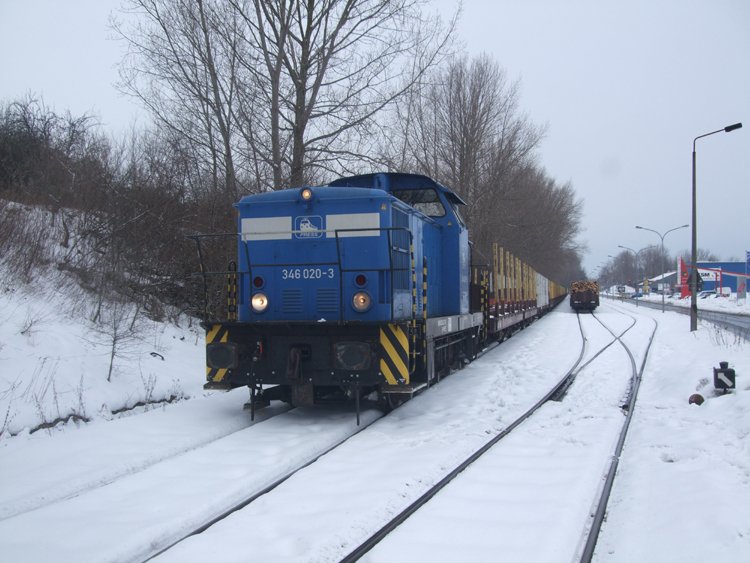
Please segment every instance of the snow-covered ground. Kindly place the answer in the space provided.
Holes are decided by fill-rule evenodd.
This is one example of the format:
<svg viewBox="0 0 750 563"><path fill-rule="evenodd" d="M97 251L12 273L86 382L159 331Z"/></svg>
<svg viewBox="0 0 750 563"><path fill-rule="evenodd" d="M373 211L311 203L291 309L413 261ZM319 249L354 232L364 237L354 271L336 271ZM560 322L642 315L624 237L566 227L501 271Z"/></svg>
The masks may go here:
<svg viewBox="0 0 750 563"><path fill-rule="evenodd" d="M738 298L736 293L722 296L715 293L703 292L699 294L698 305L698 310L714 311L735 314L750 315L750 299L746 298ZM684 298L680 298L679 293L669 297L665 296L664 301L665 305L671 305L682 308L689 309L691 301L690 297ZM638 298L639 301L646 301L659 304L662 304L662 295L655 293L650 293ZM607 293L604 297L609 299L620 300L615 294Z"/></svg>
<svg viewBox="0 0 750 563"><path fill-rule="evenodd" d="M0 449L0 553L14 553L13 560L46 561L51 555L39 542L61 547L53 556L56 561L125 561L137 556L138 551L117 540L120 525L137 526L139 512L144 524L165 509L191 505L181 520L187 526L203 496L201 480L179 476L182 462L197 461L207 480L219 467L238 477L224 488L257 485L245 467L253 460L273 464L295 453L256 448L248 412L241 409L248 395L241 389L223 395L202 392L204 377L202 335L193 329L153 325L144 338L133 339L116 361L111 383L106 381L110 349L105 338L95 339L87 322L66 317L57 296L3 290L0 301L0 413L5 419ZM747 561L750 550L750 343L702 321L696 333L690 333L684 316L606 300L598 311L613 318L624 311L641 320L628 335L628 342L644 341L657 319L658 331L647 361L638 403L595 558L599 561ZM374 432L360 434L380 456L365 468L373 474L372 491L350 490L350 496L414 495L409 489L451 467L431 467L429 474L386 480L388 469L402 467L404 450L382 446L399 441L427 460L441 458L435 448L477 443L509 422L513 411L531 395L530 376L540 380L558 370L561 374L574 360L575 317L564 302L557 311L371 427ZM228 561L268 560L269 553L288 561L335 561L337 553L326 545L351 538L352 531L308 545L301 543L289 523L299 494L290 482L286 515L275 521L231 518L206 536L223 539L219 545L187 542L175 560L209 560L218 552ZM353 422L347 413L291 413L274 418L279 436L299 431L299 424L312 424L304 442L306 449L327 438L321 429L337 418L348 428ZM111 518L119 507L103 504L110 483L127 480L124 491L154 487L165 494L127 508L122 500L123 523ZM718 396L712 389L712 368L724 360L737 371L738 391ZM348 471L356 466L337 449L328 478L346 492ZM340 506L327 506L321 498L317 510L301 520L316 528L339 514ZM27 429L71 412L82 414L92 422L70 423L32 433ZM111 415L113 410L170 396L182 397L177 403L137 409L125 418ZM476 560L503 561L503 546L492 544L492 530L486 531L487 550L471 552ZM447 507L458 519L464 511L495 513L504 507L456 503ZM511 507L519 519L531 520L548 506L533 503ZM547 425L545 439L553 443L566 440L566 428ZM419 543L407 539L398 549L420 561ZM278 531L272 544L260 546L264 529ZM697 391L707 399L702 406L688 404L688 398ZM285 406L274 405L257 420L285 411ZM434 428L447 427L454 433L440 441ZM90 531L71 529L68 521L86 522ZM102 493L76 496L95 485ZM224 447L204 447L221 436ZM612 370L623 361L611 359ZM256 539L248 547L246 533ZM609 372L605 357L602 373ZM358 513L358 523L368 518Z"/></svg>
<svg viewBox="0 0 750 563"><path fill-rule="evenodd" d="M700 322L698 331L690 333L684 315L640 308L637 314L658 319L659 328L645 371L635 414L618 473L608 515L597 548L597 561L742 562L750 559L750 425L750 342L708 323ZM713 367L719 367L719 361L727 361L737 374L737 392L724 395L713 390ZM700 407L687 402L693 393L700 393L706 400ZM627 307L632 315L635 307L628 302Z"/></svg>
<svg viewBox="0 0 750 563"><path fill-rule="evenodd" d="M204 365L204 333L196 321L183 318L181 327L166 323L158 323L139 318L135 331L89 321L90 308L80 305L86 298L73 299L43 280L33 287L0 282L0 439L37 430L43 425L63 420L100 422L127 415L134 409L147 410L154 408L159 401L176 401L203 395L200 365ZM59 430L39 430L51 435Z"/></svg>

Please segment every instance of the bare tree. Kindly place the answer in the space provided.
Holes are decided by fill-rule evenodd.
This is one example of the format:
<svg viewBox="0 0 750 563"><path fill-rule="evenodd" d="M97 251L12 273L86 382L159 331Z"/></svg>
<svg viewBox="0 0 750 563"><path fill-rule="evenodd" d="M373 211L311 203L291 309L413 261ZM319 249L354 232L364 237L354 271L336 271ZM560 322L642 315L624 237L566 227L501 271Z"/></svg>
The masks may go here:
<svg viewBox="0 0 750 563"><path fill-rule="evenodd" d="M544 128L535 125L519 110L519 84L508 80L506 73L496 62L485 55L472 60L462 57L455 59L399 103L391 128L399 142L389 144L390 149L384 150L386 162L393 168L404 168L429 175L454 189L468 204L462 211L471 228L475 251L480 255L489 256L492 242L502 241L503 246L547 274L561 281L572 275L581 275L580 254L583 249L576 239L580 229L581 205L570 184L560 186L535 164L534 151L543 137Z"/></svg>
<svg viewBox="0 0 750 563"><path fill-rule="evenodd" d="M662 249L661 245L655 244L644 248L639 251L639 273L641 278L651 278L662 274L662 264L668 270L675 267L673 259L666 249Z"/></svg>
<svg viewBox="0 0 750 563"><path fill-rule="evenodd" d="M422 13L423 0L284 0L275 4L258 0L229 0L246 24L246 52L255 53L262 66L253 68L256 58L251 58L246 70L265 97L262 110L267 126L263 128L270 136L270 153L267 158L273 169L273 186L277 189L288 181L291 185L300 185L318 170L326 171L346 169L348 162L372 158L370 141L376 118L386 107L407 94L428 70L440 62L452 28L442 31L438 21L427 17Z"/></svg>
<svg viewBox="0 0 750 563"><path fill-rule="evenodd" d="M274 3L261 0L128 0L139 20L128 28L116 23L116 28L131 48L122 66L122 89L142 100L160 122L191 141L214 170L224 169L226 187L231 193L240 177L240 167L256 185L266 184L270 169L270 188L301 184L320 173L345 170L364 159L371 159L371 139L378 114L406 93L430 69L440 62L452 29L443 30L438 18L423 15L424 0L282 0Z"/></svg>
<svg viewBox="0 0 750 563"><path fill-rule="evenodd" d="M27 202L47 205L56 210L65 201L68 205L85 206L99 185L107 182L106 161L110 145L103 135L95 132L96 121L89 115L73 116L69 113L58 114L46 107L43 101L30 95L0 107L0 191Z"/></svg>
<svg viewBox="0 0 750 563"><path fill-rule="evenodd" d="M518 109L519 85L508 81L506 71L486 55L470 61L465 57L456 58L443 70L429 77L431 82L421 85L421 90L403 100L395 117L395 130L400 140L397 155L391 152L390 161L394 167L417 170L436 178L455 189L467 202L466 217L471 225L483 222L486 215L494 213L495 203L503 192L510 192L513 188L513 175L522 168L541 139L544 130L533 125Z"/></svg>
<svg viewBox="0 0 750 563"><path fill-rule="evenodd" d="M391 161L396 168L410 168L417 169L454 187L470 204L469 217L474 207L482 207L488 191L486 181L494 166L499 170L498 157L505 161L504 170L520 162L540 140L542 131L531 125L518 111L518 83L510 84L504 70L487 55L470 61L465 57L456 58L443 70L435 73L399 105L394 121L400 143L397 154L391 154Z"/></svg>
<svg viewBox="0 0 750 563"><path fill-rule="evenodd" d="M235 167L236 136L235 109L237 78L236 19L219 2L208 0L128 0L129 16L126 24L113 20L113 27L128 44L128 53L120 67L120 87L122 91L139 99L150 111L158 122L189 142L196 156L211 170L215 192L222 183L223 189L232 195L237 195L237 173Z"/></svg>
<svg viewBox="0 0 750 563"><path fill-rule="evenodd" d="M118 300L112 300L104 310L100 311L101 315L94 326L94 341L107 346L109 350L109 360L106 380L111 382L116 360L129 355L140 336L141 328L138 323L140 312L137 306Z"/></svg>
<svg viewBox="0 0 750 563"><path fill-rule="evenodd" d="M698 261L707 262L719 262L719 257L715 253L707 249L698 247L697 252L697 257ZM691 250L684 250L679 254L688 266L692 260Z"/></svg>

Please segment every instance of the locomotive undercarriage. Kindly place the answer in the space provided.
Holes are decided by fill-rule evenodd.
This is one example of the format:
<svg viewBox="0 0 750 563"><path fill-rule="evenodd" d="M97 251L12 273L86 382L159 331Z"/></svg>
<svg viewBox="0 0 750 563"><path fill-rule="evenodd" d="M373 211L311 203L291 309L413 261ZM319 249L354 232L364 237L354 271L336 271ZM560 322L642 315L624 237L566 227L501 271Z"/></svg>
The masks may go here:
<svg viewBox="0 0 750 563"><path fill-rule="evenodd" d="M475 357L484 339L481 313L433 319L424 322L382 325L323 323L285 323L258 325L236 322L204 323L207 333L207 382L204 388L227 390L242 386L248 386L252 395L248 406L252 410L267 405L270 400L280 400L298 406L353 399L359 412L359 400L364 397L376 397L379 405L389 410Z"/></svg>
<svg viewBox="0 0 750 563"><path fill-rule="evenodd" d="M378 351L378 330L377 326L357 325L297 324L287 323L256 325L226 322L207 325L207 355L208 379L207 388L232 388L253 383L261 385L301 385L311 383L317 386L337 386L358 383L362 385L379 383L377 355Z"/></svg>

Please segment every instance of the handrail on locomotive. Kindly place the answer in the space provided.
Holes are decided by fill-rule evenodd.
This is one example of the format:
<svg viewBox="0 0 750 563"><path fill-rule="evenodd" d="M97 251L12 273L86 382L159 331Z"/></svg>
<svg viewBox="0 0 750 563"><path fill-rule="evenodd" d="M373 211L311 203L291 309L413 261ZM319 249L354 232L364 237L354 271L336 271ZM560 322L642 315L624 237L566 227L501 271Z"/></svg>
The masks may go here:
<svg viewBox="0 0 750 563"><path fill-rule="evenodd" d="M193 275L201 276L203 282L204 304L201 320L207 324L225 319L211 318L210 303L208 285L208 278L214 276L240 276L245 277L248 284L252 278L252 272L253 268L269 266L282 267L301 267L336 266L340 273L359 271L359 268L345 268L342 264L342 258L339 233L381 231L388 233L389 263L387 268L372 268L374 272L387 271L390 275L390 286L391 320L395 319L393 308L395 300L393 298L396 290L393 278L395 272L406 272L413 274L416 266L412 260L408 262L412 265L407 268L394 267L393 260L393 253L409 253L413 242L413 235L406 227L367 227L363 228L339 228L328 231L324 229L323 233L333 232L336 245L337 262L320 262L286 263L276 262L272 264L252 264L248 242L245 233L220 233L187 235L196 243L200 271ZM236 239L238 246L243 248L245 260L248 265L247 271L237 271L235 262L230 261L226 271L206 271L205 262L200 240L208 238L231 238ZM408 236L409 248L402 248L393 243L392 234L396 231L402 231ZM338 276L340 300L343 300L343 276ZM339 314L339 322L343 322L343 303L340 303ZM293 230L283 233L293 235L303 233L299 230ZM271 234L278 235L279 231L271 233L254 233L258 235ZM413 276L409 274L408 279L413 280ZM412 321L415 313L412 309ZM407 291L412 291L411 286Z"/></svg>

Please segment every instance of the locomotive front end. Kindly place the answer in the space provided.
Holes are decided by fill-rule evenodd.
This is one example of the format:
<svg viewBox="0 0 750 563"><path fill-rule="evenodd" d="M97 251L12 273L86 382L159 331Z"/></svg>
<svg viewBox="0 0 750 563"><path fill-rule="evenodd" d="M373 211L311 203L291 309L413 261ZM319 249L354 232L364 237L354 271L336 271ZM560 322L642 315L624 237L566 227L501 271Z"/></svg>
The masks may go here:
<svg viewBox="0 0 750 563"><path fill-rule="evenodd" d="M208 387L247 385L270 398L278 398L298 405L314 403L338 395L360 395L392 378L394 385L408 378L408 345L402 329L390 324L413 316L410 280L410 233L406 224L394 225L394 198L382 190L322 186L245 196L238 204L237 321L207 326Z"/></svg>

